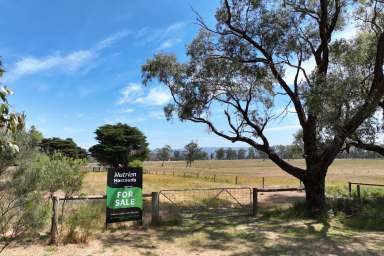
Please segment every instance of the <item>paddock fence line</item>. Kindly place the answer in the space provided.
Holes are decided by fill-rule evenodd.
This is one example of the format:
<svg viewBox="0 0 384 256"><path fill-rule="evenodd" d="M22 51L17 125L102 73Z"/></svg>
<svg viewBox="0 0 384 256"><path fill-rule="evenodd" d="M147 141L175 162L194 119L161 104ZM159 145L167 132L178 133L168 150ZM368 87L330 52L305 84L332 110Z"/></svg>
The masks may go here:
<svg viewBox="0 0 384 256"><path fill-rule="evenodd" d="M384 184L378 184L368 183L352 182L348 182L348 188L349 196L352 197L352 186L354 185L356 186L356 190L357 196L360 200L361 198L361 186L379 187L384 187Z"/></svg>
<svg viewBox="0 0 384 256"><path fill-rule="evenodd" d="M206 172L186 171L182 169L168 170L163 170L144 168L143 172L144 174L161 175L175 176L179 177L190 178L202 179L211 182L233 183L235 185L249 185L248 182L250 178L260 180L256 183L260 184L260 187L263 188L267 187L269 179L273 179L273 176L269 177L260 176L254 175L247 175L243 174L243 175L232 173L219 174L211 172ZM298 187L303 187L301 180L297 180ZM290 180L294 180L294 178L287 178ZM254 184L251 185L254 186Z"/></svg>
<svg viewBox="0 0 384 256"><path fill-rule="evenodd" d="M291 191L303 191L305 188L260 188L242 187L238 188L234 187L230 188L209 188L174 190L162 190L158 192L147 193L143 193L143 220L152 225L157 225L163 222L172 221L187 218L208 218L238 216L256 216L258 212L258 199L260 193L265 193ZM59 229L63 228L64 215L70 217L83 207L90 209L94 212L99 224L100 228L104 227L105 221L105 206L106 195L82 195L66 197L54 196L51 198L52 202L52 209L50 235L52 244L56 244L59 236Z"/></svg>
<svg viewBox="0 0 384 256"><path fill-rule="evenodd" d="M174 176L187 178L191 178L202 179L210 182L219 183L219 182L226 183L232 183L235 185L250 185L246 182L251 178L260 180L258 182L263 189L267 186L267 182L274 177L262 177L255 175L247 175L243 174L243 175L233 173L219 174L211 172L207 172L187 171L183 169L165 170L154 169L148 168L143 168L143 174L162 175ZM106 172L108 167L102 166L94 166L88 168L93 172ZM299 187L303 186L302 182L299 179L298 183Z"/></svg>

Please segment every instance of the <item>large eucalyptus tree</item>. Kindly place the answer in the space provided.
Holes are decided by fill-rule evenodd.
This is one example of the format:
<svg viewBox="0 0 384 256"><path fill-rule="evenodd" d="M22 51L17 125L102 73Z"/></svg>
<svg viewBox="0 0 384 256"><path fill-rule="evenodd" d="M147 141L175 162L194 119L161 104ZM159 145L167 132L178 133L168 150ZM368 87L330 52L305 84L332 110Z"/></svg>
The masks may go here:
<svg viewBox="0 0 384 256"><path fill-rule="evenodd" d="M156 79L168 87L173 97L173 102L164 108L168 119L176 114L181 120L186 120L207 125L212 133L233 142L243 142L264 153L284 171L301 180L305 184L307 205L313 210L323 210L325 205L325 178L329 167L339 153L368 120L372 119L383 101L384 89L383 63L384 59L384 34L383 1L313 0L272 1L254 0L223 0L215 15L217 23L215 27L209 27L199 15L198 22L201 27L200 32L187 48L189 60L182 63L177 61L174 55L158 54L142 66L144 84ZM265 130L275 119L284 117L291 103L301 128L306 168L297 167L286 161L274 151ZM338 32L343 30L347 21L352 19L359 25L355 38L348 40L336 38ZM211 116L211 110L219 105L223 106L228 128L224 129ZM281 106L282 101L286 103L284 110L279 113Z"/></svg>

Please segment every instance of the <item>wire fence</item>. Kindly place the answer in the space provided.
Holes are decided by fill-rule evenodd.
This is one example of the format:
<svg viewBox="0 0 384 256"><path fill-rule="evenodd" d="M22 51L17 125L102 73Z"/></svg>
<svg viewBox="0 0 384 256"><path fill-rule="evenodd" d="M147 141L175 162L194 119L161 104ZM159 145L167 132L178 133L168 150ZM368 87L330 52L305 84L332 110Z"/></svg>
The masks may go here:
<svg viewBox="0 0 384 256"><path fill-rule="evenodd" d="M256 175L236 174L229 174L231 173L222 174L207 172L186 171L182 169L168 170L164 170L144 168L143 172L144 174L161 175L165 175L179 177L190 178L194 178L199 179L210 182L223 183L238 185L246 185L255 186L263 188L272 186L287 187L297 186L302 187L303 185L301 181L294 178L288 177L280 177L268 176L268 177Z"/></svg>
<svg viewBox="0 0 384 256"><path fill-rule="evenodd" d="M161 190L158 195L160 220L174 219L179 217L186 218L192 218L228 216L233 216L250 215L252 212L252 192L251 188L218 188L196 189L174 190Z"/></svg>

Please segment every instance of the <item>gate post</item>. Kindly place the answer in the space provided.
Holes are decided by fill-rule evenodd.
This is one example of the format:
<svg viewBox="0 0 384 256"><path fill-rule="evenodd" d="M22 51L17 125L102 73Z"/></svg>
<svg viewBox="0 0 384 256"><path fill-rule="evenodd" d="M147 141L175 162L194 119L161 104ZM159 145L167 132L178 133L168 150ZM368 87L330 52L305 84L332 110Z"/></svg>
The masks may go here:
<svg viewBox="0 0 384 256"><path fill-rule="evenodd" d="M52 199L52 212L51 225L50 238L50 242L48 243L56 245L58 244L58 204L59 200L57 196L53 196Z"/></svg>
<svg viewBox="0 0 384 256"><path fill-rule="evenodd" d="M257 188L253 188L252 191L252 216L256 216L257 215L258 207L258 190Z"/></svg>
<svg viewBox="0 0 384 256"><path fill-rule="evenodd" d="M158 225L160 221L159 220L159 193L157 192L152 192L152 215L151 224L154 225Z"/></svg>
<svg viewBox="0 0 384 256"><path fill-rule="evenodd" d="M352 186L351 182L348 182L348 185L349 197L352 197Z"/></svg>
<svg viewBox="0 0 384 256"><path fill-rule="evenodd" d="M357 185L357 196L360 200L361 196L360 189L360 185Z"/></svg>

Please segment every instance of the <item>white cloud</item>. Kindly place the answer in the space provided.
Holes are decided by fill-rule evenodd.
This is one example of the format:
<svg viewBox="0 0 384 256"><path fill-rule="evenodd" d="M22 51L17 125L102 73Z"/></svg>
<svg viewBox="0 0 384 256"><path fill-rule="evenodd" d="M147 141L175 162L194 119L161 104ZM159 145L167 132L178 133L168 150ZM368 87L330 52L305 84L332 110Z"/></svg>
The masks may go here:
<svg viewBox="0 0 384 256"><path fill-rule="evenodd" d="M100 51L106 48L111 47L113 43L129 34L127 31L121 31L106 38L97 43L95 47L89 49L77 50L67 54L58 53L46 56L47 57L36 57L32 56L24 57L13 65L5 75L4 78L6 81L15 80L27 75L32 75L38 73L42 73L50 71L55 71L71 73L87 69L100 55Z"/></svg>
<svg viewBox="0 0 384 256"><path fill-rule="evenodd" d="M52 55L45 58L26 57L17 62L5 78L9 80L15 80L25 75L29 75L54 69L59 69L63 71L71 72L76 71L82 67L87 63L96 57L94 53L88 50L80 50L74 52L67 55Z"/></svg>
<svg viewBox="0 0 384 256"><path fill-rule="evenodd" d="M125 30L118 32L102 40L97 44L95 49L98 50L100 50L111 47L111 46L119 40L125 37L130 34L130 32L126 30Z"/></svg>
<svg viewBox="0 0 384 256"><path fill-rule="evenodd" d="M182 41L180 38L170 38L172 39L167 39L167 40L163 42L157 50L157 51L164 50L170 48L179 43Z"/></svg>
<svg viewBox="0 0 384 256"><path fill-rule="evenodd" d="M150 88L148 93L144 92L144 87L137 83L131 83L125 87L121 90L120 97L117 102L118 105L127 104L132 104L136 103L148 105L163 105L171 99L171 95L166 90L161 87L156 87Z"/></svg>
<svg viewBox="0 0 384 256"><path fill-rule="evenodd" d="M125 87L121 90L120 95L121 93L120 97L117 102L118 105L134 103L134 102L139 96L143 95L143 89L141 85L137 83L129 83L128 86Z"/></svg>
<svg viewBox="0 0 384 256"><path fill-rule="evenodd" d="M161 87L153 87L155 88L151 88L149 92L146 96L138 98L136 101L138 103L146 104L151 105L163 105L168 102L171 98L171 95L165 90Z"/></svg>
<svg viewBox="0 0 384 256"><path fill-rule="evenodd" d="M168 26L165 30L165 34L176 32L186 26L188 24L185 22L177 22L175 23L174 23Z"/></svg>
<svg viewBox="0 0 384 256"><path fill-rule="evenodd" d="M143 45L152 42L156 41L161 40L170 36L179 31L188 24L185 22L176 22L164 28L155 28L145 27L139 30L136 35L135 37L139 45Z"/></svg>
<svg viewBox="0 0 384 256"><path fill-rule="evenodd" d="M130 108L125 108L127 109L122 109L117 112L119 113L130 113L134 112L134 109Z"/></svg>

